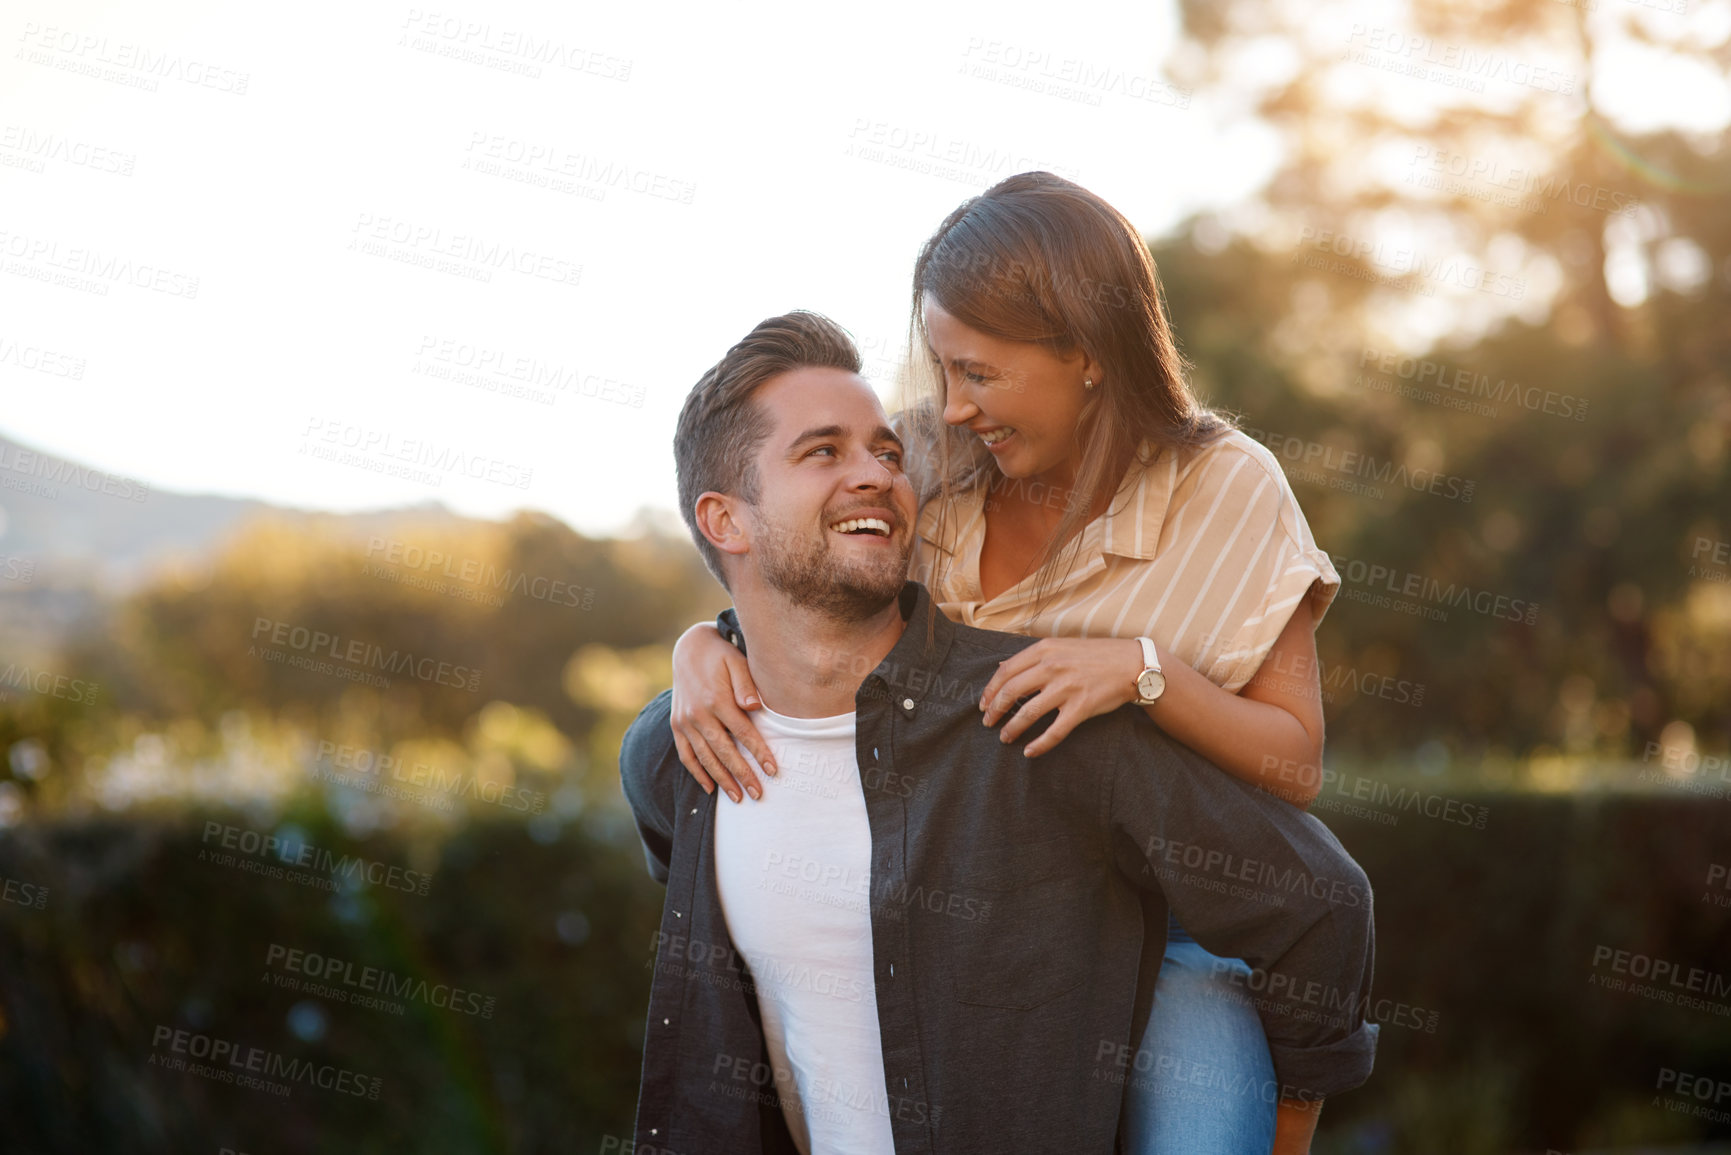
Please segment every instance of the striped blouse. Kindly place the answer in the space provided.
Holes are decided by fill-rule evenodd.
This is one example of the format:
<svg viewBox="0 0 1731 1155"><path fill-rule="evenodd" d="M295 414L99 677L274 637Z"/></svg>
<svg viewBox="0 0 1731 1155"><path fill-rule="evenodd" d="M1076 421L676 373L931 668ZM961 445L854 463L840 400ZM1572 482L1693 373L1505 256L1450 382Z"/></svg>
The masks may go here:
<svg viewBox="0 0 1731 1155"><path fill-rule="evenodd" d="M1327 554L1317 546L1287 479L1270 450L1236 429L1205 447L1158 451L1144 440L1107 511L1091 521L1067 548L1081 550L1073 565L1067 553L1058 562L1062 577L1030 627L1025 619L1036 597L1034 573L987 601L982 598L978 566L984 535L984 485L958 495L951 515L939 528L937 500L923 503L908 576L925 584L944 615L966 625L1044 637L1151 637L1161 649L1233 693L1256 673L1302 597L1311 591L1318 620L1339 590L1340 580ZM910 470L921 468L920 455L936 447L910 440ZM891 422L909 440L903 413ZM1032 482L1025 496L1038 502Z"/></svg>

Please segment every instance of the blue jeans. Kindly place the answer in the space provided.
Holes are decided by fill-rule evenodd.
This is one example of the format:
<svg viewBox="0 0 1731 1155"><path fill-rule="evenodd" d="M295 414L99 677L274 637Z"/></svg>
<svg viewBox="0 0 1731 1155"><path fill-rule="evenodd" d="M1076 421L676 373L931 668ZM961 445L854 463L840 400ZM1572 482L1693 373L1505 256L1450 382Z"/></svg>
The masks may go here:
<svg viewBox="0 0 1731 1155"><path fill-rule="evenodd" d="M1246 983L1231 981L1235 973L1248 975L1249 967L1241 960L1220 960L1200 946L1173 920L1156 986L1152 1010L1128 1082L1125 1100L1127 1149L1134 1155L1264 1155L1272 1149L1278 1088L1263 1027Z"/></svg>

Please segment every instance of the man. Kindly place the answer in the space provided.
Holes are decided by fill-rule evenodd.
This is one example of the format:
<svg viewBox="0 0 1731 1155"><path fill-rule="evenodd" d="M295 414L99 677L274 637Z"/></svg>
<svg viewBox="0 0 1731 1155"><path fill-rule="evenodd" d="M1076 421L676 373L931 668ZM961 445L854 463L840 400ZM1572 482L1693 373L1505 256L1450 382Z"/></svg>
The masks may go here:
<svg viewBox="0 0 1731 1155"><path fill-rule="evenodd" d="M896 439L845 332L816 314L796 313L763 322L699 380L680 416L675 442L681 508L701 555L735 601L720 626L744 651L765 707L753 714L779 766L758 806L720 806L680 765L669 725L669 691L642 710L622 740L621 775L653 875L669 887L651 993L636 1151L1111 1152L1124 1088L1163 944L1167 905L1207 950L1250 963L1280 1087L1238 1089L1311 1105L1368 1077L1378 1028L1364 1023L1372 954L1370 890L1361 870L1317 820L1224 774L1127 707L1084 723L1036 765L981 724L975 703L998 663L1036 639L958 626L934 610L925 587L905 578L917 510Z"/></svg>

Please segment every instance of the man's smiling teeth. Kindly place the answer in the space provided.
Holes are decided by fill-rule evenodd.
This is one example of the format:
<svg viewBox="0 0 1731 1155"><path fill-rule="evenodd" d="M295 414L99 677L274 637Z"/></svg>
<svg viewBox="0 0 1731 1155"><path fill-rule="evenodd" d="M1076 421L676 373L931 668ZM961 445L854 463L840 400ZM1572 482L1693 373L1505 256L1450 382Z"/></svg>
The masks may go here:
<svg viewBox="0 0 1731 1155"><path fill-rule="evenodd" d="M835 523L831 528L842 533L848 533L863 529L873 531L882 536L890 536L890 527L886 521L876 518L860 518Z"/></svg>
<svg viewBox="0 0 1731 1155"><path fill-rule="evenodd" d="M1014 431L1012 427L1003 427L979 435L983 441L989 444L993 444L1004 439Z"/></svg>

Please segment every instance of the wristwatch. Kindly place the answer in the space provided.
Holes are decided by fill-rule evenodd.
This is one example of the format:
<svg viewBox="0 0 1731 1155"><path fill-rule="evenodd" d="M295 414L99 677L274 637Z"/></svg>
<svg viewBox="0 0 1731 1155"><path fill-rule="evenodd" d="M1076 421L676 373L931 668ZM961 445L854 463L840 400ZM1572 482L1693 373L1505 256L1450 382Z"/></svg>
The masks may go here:
<svg viewBox="0 0 1731 1155"><path fill-rule="evenodd" d="M1135 704L1145 706L1154 704L1164 692L1166 684L1154 643L1149 637L1137 637L1144 655L1145 667L1137 676L1135 686L1136 691Z"/></svg>

